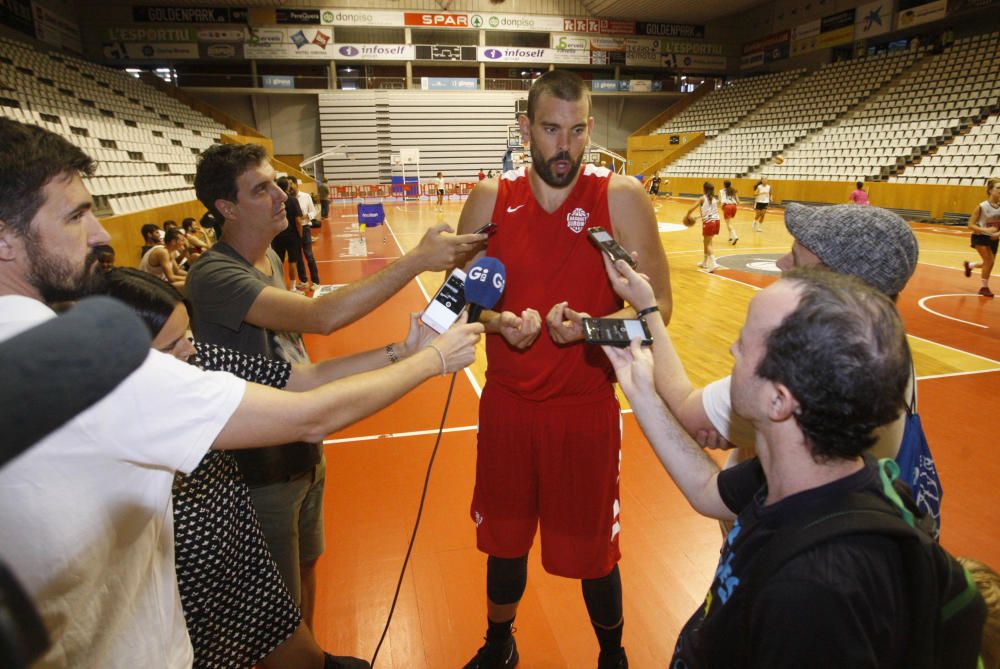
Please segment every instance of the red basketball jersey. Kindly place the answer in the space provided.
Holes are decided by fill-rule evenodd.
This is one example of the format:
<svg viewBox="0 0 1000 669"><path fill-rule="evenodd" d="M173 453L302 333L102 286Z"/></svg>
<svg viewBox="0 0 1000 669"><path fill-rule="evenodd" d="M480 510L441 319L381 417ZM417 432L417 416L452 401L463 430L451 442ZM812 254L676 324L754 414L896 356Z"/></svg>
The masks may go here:
<svg viewBox="0 0 1000 669"><path fill-rule="evenodd" d="M513 349L501 335L487 336L487 383L494 383L524 399L540 401L558 397L570 398L612 393L613 369L600 347L579 342L564 346L556 345L550 337L544 318L554 304L564 301L574 310L601 317L619 310L623 303L613 292L599 252L588 238L587 229L600 226L611 232L607 191L612 173L607 169L588 164L562 206L553 213L546 212L535 200L525 168L503 173L492 218L497 228L488 241L487 254L503 262L507 271L504 294L494 309L519 314L528 307L537 310L542 318L541 334L527 350Z"/></svg>

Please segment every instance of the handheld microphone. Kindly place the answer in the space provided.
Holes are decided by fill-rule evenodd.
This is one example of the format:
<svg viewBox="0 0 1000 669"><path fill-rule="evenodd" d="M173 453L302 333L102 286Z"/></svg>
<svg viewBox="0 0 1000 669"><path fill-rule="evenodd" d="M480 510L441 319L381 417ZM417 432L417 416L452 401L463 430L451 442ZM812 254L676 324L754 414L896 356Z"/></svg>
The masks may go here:
<svg viewBox="0 0 1000 669"><path fill-rule="evenodd" d="M0 454L0 466L102 399L143 363L150 353L150 335L145 325L128 307L108 297L92 297L82 301L65 314L51 319L0 343L0 378L5 379L0 388L0 431L4 436Z"/></svg>
<svg viewBox="0 0 1000 669"><path fill-rule="evenodd" d="M492 309L500 299L503 293L505 285L505 268L502 262L495 258L483 255L469 270L465 285L465 294L466 302L470 305L468 323L477 322L483 309Z"/></svg>

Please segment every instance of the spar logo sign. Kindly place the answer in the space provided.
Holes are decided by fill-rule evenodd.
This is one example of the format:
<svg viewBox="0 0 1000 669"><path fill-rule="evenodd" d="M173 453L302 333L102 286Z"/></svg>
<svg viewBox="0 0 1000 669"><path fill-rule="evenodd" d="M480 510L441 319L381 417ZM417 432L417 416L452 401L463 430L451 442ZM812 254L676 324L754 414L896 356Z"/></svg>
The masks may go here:
<svg viewBox="0 0 1000 669"><path fill-rule="evenodd" d="M404 25L409 26L447 28L470 28L469 16L464 14L423 13L413 12L404 12Z"/></svg>

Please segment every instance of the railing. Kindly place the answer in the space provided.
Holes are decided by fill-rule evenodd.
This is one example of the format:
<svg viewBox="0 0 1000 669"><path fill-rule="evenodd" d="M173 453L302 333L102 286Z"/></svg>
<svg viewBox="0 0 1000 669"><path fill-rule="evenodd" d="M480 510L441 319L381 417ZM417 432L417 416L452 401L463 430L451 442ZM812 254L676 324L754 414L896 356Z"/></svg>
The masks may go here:
<svg viewBox="0 0 1000 669"><path fill-rule="evenodd" d="M313 90L329 90L328 77L314 74L306 75L295 74L279 75L240 73L177 72L177 86L181 88L248 88L274 90L306 89ZM406 79L402 77L356 76L349 77L338 76L336 90L407 90ZM528 91L533 83L530 78L485 78L485 90L496 91ZM654 92L678 93L679 89L671 79L655 82ZM420 77L413 76L410 90L421 90ZM610 93L628 93L628 80L622 80L618 90ZM274 85L274 81L264 82L270 76L280 77L285 85ZM467 78L478 78L473 70ZM609 92L605 87L596 92Z"/></svg>

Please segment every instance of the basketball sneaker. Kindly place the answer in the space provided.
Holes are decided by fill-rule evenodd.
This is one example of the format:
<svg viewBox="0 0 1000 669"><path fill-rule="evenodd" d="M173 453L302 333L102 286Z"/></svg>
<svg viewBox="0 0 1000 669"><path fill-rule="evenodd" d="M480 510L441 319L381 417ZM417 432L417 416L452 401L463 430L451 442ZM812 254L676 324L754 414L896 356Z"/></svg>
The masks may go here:
<svg viewBox="0 0 1000 669"><path fill-rule="evenodd" d="M324 669L370 669L370 663L364 660L352 657L344 656L335 656L325 653L325 660Z"/></svg>
<svg viewBox="0 0 1000 669"><path fill-rule="evenodd" d="M628 660L624 648L622 648L613 653L609 653L601 652L598 659L598 669L628 669Z"/></svg>
<svg viewBox="0 0 1000 669"><path fill-rule="evenodd" d="M984 286L978 291L978 295L989 298L993 298L994 294L988 287Z"/></svg>
<svg viewBox="0 0 1000 669"><path fill-rule="evenodd" d="M462 669L512 669L518 665L519 657L514 637L510 636L506 641L493 643L488 641L480 648L475 656L465 665Z"/></svg>
<svg viewBox="0 0 1000 669"><path fill-rule="evenodd" d="M967 278L971 277L972 271L972 267L970 261L963 261L963 265L964 273L965 277Z"/></svg>

